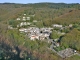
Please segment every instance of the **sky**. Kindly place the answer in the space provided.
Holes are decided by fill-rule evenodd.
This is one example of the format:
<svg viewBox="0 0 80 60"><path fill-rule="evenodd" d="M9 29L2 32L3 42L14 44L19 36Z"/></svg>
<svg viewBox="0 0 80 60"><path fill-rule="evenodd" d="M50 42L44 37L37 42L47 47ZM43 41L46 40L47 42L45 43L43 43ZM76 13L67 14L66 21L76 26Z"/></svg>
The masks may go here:
<svg viewBox="0 0 80 60"><path fill-rule="evenodd" d="M11 3L20 3L24 4L31 3L35 3L46 2L59 3L79 3L80 5L80 0L1 0L0 3L6 3L4 2Z"/></svg>

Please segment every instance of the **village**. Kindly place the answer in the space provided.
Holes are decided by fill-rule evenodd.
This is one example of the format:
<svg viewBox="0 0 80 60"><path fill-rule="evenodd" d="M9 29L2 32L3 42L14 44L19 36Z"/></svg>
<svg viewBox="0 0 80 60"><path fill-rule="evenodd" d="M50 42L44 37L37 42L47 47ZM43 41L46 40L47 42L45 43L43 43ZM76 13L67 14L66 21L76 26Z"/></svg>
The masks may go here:
<svg viewBox="0 0 80 60"><path fill-rule="evenodd" d="M24 33L25 33L26 37L27 35L29 39L33 41L36 40L44 41L45 40L49 43L51 43L50 48L52 51L56 53L63 58L64 58L72 56L76 54L78 54L76 50L69 48L68 48L64 50L62 50L58 52L53 48L55 48L60 46L59 41L58 43L59 38L53 39L50 38L50 36L53 31L57 32L57 34L65 35L67 33L63 32L60 32L61 29L61 31L68 28L70 28L74 25L71 24L68 26L63 27L63 25L55 24L52 25L52 27L44 27L40 28L32 24L32 22L35 23L39 22L36 20L34 20L31 22L30 23L31 17L26 17L26 14L23 14L22 18L18 18L20 17L16 18L16 22L17 21L20 23L16 25L16 28L12 27L12 25L10 25L9 24L8 29L12 29L10 30L14 29L18 29L18 30L21 34ZM55 30L55 28L59 28L59 30ZM33 18L35 15L32 15ZM27 27L24 26L29 26Z"/></svg>

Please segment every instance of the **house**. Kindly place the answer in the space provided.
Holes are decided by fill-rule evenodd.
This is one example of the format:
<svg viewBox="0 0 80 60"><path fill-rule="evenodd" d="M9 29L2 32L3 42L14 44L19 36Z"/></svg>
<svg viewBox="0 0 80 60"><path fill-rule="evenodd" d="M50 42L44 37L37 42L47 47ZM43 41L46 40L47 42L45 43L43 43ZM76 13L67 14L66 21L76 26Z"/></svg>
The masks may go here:
<svg viewBox="0 0 80 60"><path fill-rule="evenodd" d="M48 33L44 33L44 35L46 38L50 36L50 34Z"/></svg>
<svg viewBox="0 0 80 60"><path fill-rule="evenodd" d="M24 21L24 25L27 25L26 21L25 23Z"/></svg>
<svg viewBox="0 0 80 60"><path fill-rule="evenodd" d="M23 17L24 20L26 17Z"/></svg>
<svg viewBox="0 0 80 60"><path fill-rule="evenodd" d="M62 25L54 24L53 23L53 27L63 28L62 27Z"/></svg>
<svg viewBox="0 0 80 60"><path fill-rule="evenodd" d="M34 14L33 15L29 15L33 17L36 15Z"/></svg>
<svg viewBox="0 0 80 60"><path fill-rule="evenodd" d="M25 13L24 16L26 15Z"/></svg>
<svg viewBox="0 0 80 60"><path fill-rule="evenodd" d="M50 33L50 29L46 28L42 28L42 33L41 30L39 28L35 27L28 27L30 28L25 29L27 28L22 28L18 30L21 32L29 33L26 35L29 36L30 40L36 40L34 39L40 40L44 40L45 38L49 39ZM27 22L22 22L22 25L25 25L29 22L25 23Z"/></svg>
<svg viewBox="0 0 80 60"><path fill-rule="evenodd" d="M26 21L26 17L22 17L24 18L21 20Z"/></svg>
<svg viewBox="0 0 80 60"><path fill-rule="evenodd" d="M20 20L20 18L15 19L18 20Z"/></svg>
<svg viewBox="0 0 80 60"><path fill-rule="evenodd" d="M19 25L16 26L19 27Z"/></svg>
<svg viewBox="0 0 80 60"><path fill-rule="evenodd" d="M38 22L36 21L38 20L33 20L34 23Z"/></svg>
<svg viewBox="0 0 80 60"><path fill-rule="evenodd" d="M69 23L69 27L72 27L74 25L70 24Z"/></svg>
<svg viewBox="0 0 80 60"><path fill-rule="evenodd" d="M39 40L44 40L45 38L44 34L39 34Z"/></svg>
<svg viewBox="0 0 80 60"><path fill-rule="evenodd" d="M20 25L21 26L19 27L24 26L28 24L25 22L21 22Z"/></svg>
<svg viewBox="0 0 80 60"><path fill-rule="evenodd" d="M29 22L27 22L26 25L31 25L31 23Z"/></svg>
<svg viewBox="0 0 80 60"><path fill-rule="evenodd" d="M30 17L27 17L27 20L30 20Z"/></svg>
<svg viewBox="0 0 80 60"><path fill-rule="evenodd" d="M25 17L24 19L23 17L23 21L26 21Z"/></svg>
<svg viewBox="0 0 80 60"><path fill-rule="evenodd" d="M8 29L12 29L14 28L10 25L9 24Z"/></svg>
<svg viewBox="0 0 80 60"><path fill-rule="evenodd" d="M24 23L22 21L20 24L20 27L24 25Z"/></svg>
<svg viewBox="0 0 80 60"><path fill-rule="evenodd" d="M26 30L23 32L27 33L29 31Z"/></svg>
<svg viewBox="0 0 80 60"><path fill-rule="evenodd" d="M32 35L29 37L31 38L29 39L34 41L35 39L39 40L39 36L37 35Z"/></svg>
<svg viewBox="0 0 80 60"><path fill-rule="evenodd" d="M21 32L23 32L27 30L26 28L22 28L18 30Z"/></svg>
<svg viewBox="0 0 80 60"><path fill-rule="evenodd" d="M61 45L58 43L56 43L56 47L59 47Z"/></svg>
<svg viewBox="0 0 80 60"><path fill-rule="evenodd" d="M35 35L31 35L30 38L30 40L35 40L36 36Z"/></svg>

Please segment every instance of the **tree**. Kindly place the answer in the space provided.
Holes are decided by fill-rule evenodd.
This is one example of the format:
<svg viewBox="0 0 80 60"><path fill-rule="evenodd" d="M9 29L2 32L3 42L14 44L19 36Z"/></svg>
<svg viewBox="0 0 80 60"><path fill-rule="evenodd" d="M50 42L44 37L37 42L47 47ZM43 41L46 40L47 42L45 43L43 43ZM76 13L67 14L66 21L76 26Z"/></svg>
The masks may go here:
<svg viewBox="0 0 80 60"><path fill-rule="evenodd" d="M65 35L61 40L61 46L64 46L66 48L71 47L69 48L78 49L76 50L80 51L80 46L79 48L80 44L80 31L76 30L78 29L73 29L73 30Z"/></svg>
<svg viewBox="0 0 80 60"><path fill-rule="evenodd" d="M50 36L50 38L55 39L59 38L61 35L54 31L53 30Z"/></svg>

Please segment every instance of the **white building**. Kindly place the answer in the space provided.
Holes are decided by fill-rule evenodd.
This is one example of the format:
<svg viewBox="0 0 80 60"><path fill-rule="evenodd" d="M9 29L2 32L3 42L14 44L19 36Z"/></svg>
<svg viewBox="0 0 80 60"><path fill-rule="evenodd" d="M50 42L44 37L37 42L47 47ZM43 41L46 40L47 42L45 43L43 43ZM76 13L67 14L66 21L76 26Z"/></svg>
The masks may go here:
<svg viewBox="0 0 80 60"><path fill-rule="evenodd" d="M18 24L17 27L20 27Z"/></svg>
<svg viewBox="0 0 80 60"><path fill-rule="evenodd" d="M20 27L24 25L24 23L22 21L20 24Z"/></svg>
<svg viewBox="0 0 80 60"><path fill-rule="evenodd" d="M37 35L32 35L31 34L30 39L34 41L36 39L40 40L39 39L39 36Z"/></svg>
<svg viewBox="0 0 80 60"><path fill-rule="evenodd" d="M57 27L61 28L62 26L63 25L53 24L53 27Z"/></svg>
<svg viewBox="0 0 80 60"><path fill-rule="evenodd" d="M27 20L30 20L30 17L27 17Z"/></svg>
<svg viewBox="0 0 80 60"><path fill-rule="evenodd" d="M70 24L69 27L72 27L74 25Z"/></svg>
<svg viewBox="0 0 80 60"><path fill-rule="evenodd" d="M26 16L26 14L23 15Z"/></svg>
<svg viewBox="0 0 80 60"><path fill-rule="evenodd" d="M26 21L25 17L24 19L23 17L23 21Z"/></svg>
<svg viewBox="0 0 80 60"><path fill-rule="evenodd" d="M18 20L20 20L20 18L15 19Z"/></svg>
<svg viewBox="0 0 80 60"><path fill-rule="evenodd" d="M21 32L24 32L28 29L22 28L18 30Z"/></svg>
<svg viewBox="0 0 80 60"><path fill-rule="evenodd" d="M28 24L25 22L21 22L20 25L21 26L19 27L24 26Z"/></svg>
<svg viewBox="0 0 80 60"><path fill-rule="evenodd" d="M39 40L44 40L45 38L44 34L39 34Z"/></svg>
<svg viewBox="0 0 80 60"><path fill-rule="evenodd" d="M23 17L24 20L26 17Z"/></svg>
<svg viewBox="0 0 80 60"><path fill-rule="evenodd" d="M34 23L38 22L36 21L38 20L33 20Z"/></svg>
<svg viewBox="0 0 80 60"><path fill-rule="evenodd" d="M26 21L25 23L24 21L24 25L27 25Z"/></svg>
<svg viewBox="0 0 80 60"><path fill-rule="evenodd" d="M26 25L31 25L31 23L27 22Z"/></svg>
<svg viewBox="0 0 80 60"><path fill-rule="evenodd" d="M10 25L9 24L8 29L12 29L14 28Z"/></svg>

